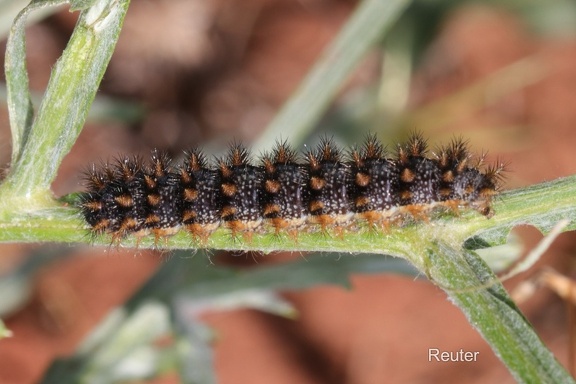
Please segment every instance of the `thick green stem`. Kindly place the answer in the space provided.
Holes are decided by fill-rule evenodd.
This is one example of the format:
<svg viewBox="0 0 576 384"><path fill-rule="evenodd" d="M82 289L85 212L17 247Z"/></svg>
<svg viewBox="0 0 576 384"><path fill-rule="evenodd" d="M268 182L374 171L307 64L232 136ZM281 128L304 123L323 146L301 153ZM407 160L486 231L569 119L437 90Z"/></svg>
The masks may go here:
<svg viewBox="0 0 576 384"><path fill-rule="evenodd" d="M198 244L183 230L174 236L155 244L153 236L138 239L130 237L122 241L123 246L144 248L183 249L203 248L270 252L279 250L309 252L324 251L350 253L375 253L392 255L407 258L422 271L427 267L417 248L425 249L428 239L442 238L454 247L460 247L464 243L470 249L494 246L504 243L512 227L521 224L534 225L546 234L559 220L567 219L571 222L564 230L576 229L576 204L573 199L576 194L576 176L573 176L504 193L494 202L495 216L489 220L472 210L463 210L459 216L447 215L436 218L430 224L418 223L399 228L394 227L388 232L364 230L348 232L343 238L333 234L317 233L302 233L296 241L289 236L269 234L254 234L250 243L240 238L233 238L228 230L220 229L204 244ZM73 207L76 200L72 198L67 201L72 206L40 209L34 212L18 211L11 208L0 210L0 242L45 242L84 243L109 247L112 241L109 236L92 237L77 208Z"/></svg>

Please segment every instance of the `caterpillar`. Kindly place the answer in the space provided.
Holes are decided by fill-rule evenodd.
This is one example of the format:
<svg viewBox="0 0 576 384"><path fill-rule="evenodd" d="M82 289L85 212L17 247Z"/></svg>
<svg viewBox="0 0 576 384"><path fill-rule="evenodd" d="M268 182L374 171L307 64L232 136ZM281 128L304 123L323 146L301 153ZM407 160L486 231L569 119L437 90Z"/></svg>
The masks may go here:
<svg viewBox="0 0 576 384"><path fill-rule="evenodd" d="M139 237L153 234L156 239L166 238L183 229L189 232L195 240L205 243L212 233L221 226L226 227L234 236L241 235L248 241L254 233L285 233L295 238L300 231L341 231L363 222L371 228L387 229L392 223L401 225L411 220L426 221L437 212L472 209L489 218L493 216L492 200L501 189L504 164L484 166L484 155L476 157L471 154L465 141L458 138L432 152L421 134L414 134L403 144L398 145L394 154L388 153L375 135L368 136L361 148L353 148L346 155L331 139L323 138L317 147L301 156L285 142L278 142L271 152L263 155L257 163L252 162L250 153L242 144L231 144L227 155L210 164L200 149L185 151L183 165L174 165L165 154L153 150L149 163L139 157L123 157L99 167L92 165L85 175L87 191L80 194L79 208L93 235L109 234L115 242L131 235Z"/></svg>

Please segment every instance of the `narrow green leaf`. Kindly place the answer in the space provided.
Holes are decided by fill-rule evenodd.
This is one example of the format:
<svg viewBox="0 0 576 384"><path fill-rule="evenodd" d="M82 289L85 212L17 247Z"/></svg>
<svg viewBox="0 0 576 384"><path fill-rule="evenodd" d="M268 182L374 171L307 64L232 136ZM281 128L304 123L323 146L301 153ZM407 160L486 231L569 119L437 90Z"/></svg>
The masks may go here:
<svg viewBox="0 0 576 384"><path fill-rule="evenodd" d="M518 309L496 277L481 259L471 251L458 250L439 240L434 246L429 247L427 251L430 262L428 272L430 279L446 291L450 298L464 313L470 322L484 337L497 355L506 365L516 380L523 383L576 383L573 379L559 363L538 337L531 326Z"/></svg>
<svg viewBox="0 0 576 384"><path fill-rule="evenodd" d="M50 185L56 176L57 170L63 158L69 151L81 130L101 79L114 49L129 2L129 0L99 0L91 7L82 12L76 27L67 47L53 69L47 89L36 117L32 123L32 111L25 64L24 24L27 14L36 8L64 3L60 1L41 1L37 0L21 12L12 30L6 67L9 74L8 96L15 152L8 176L0 188L0 193L6 209L14 208L27 209L50 204L51 196Z"/></svg>
<svg viewBox="0 0 576 384"><path fill-rule="evenodd" d="M37 0L32 2L19 13L13 23L8 40L6 49L5 66L5 72L7 87L8 106L13 145L12 146L12 163L15 163L20 157L22 150L28 138L32 124L34 112L30 96L29 85L26 63L25 29L28 16L31 12L47 7L65 4L67 0L49 0L41 1Z"/></svg>
<svg viewBox="0 0 576 384"><path fill-rule="evenodd" d="M254 146L261 148L270 147L265 143L272 143L280 137L284 137L291 143L299 143L303 140L306 133L321 117L324 112L352 71L369 50L377 43L394 24L412 0L363 0L338 34L335 39L327 48L295 92L269 125ZM288 131L290 136L286 137Z"/></svg>

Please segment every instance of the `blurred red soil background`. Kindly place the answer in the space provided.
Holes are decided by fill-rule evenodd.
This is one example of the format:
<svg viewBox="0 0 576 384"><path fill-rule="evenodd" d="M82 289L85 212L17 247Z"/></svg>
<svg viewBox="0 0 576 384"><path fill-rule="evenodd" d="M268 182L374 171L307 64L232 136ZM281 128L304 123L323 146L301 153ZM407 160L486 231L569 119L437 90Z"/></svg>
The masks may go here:
<svg viewBox="0 0 576 384"><path fill-rule="evenodd" d="M88 164L123 153L147 153L151 147L174 152L218 138L241 138L247 143L258 136L353 10L355 2L326 0L294 1L253 0L240 2L218 0L202 2L166 1L132 1L119 43L99 93L141 102L147 109L144 119L135 124L90 122L62 166L53 190L58 196L80 190L81 172ZM215 344L216 370L220 383L474 383L513 383L512 377L445 294L427 281L392 275L352 276L352 290L328 286L283 294L300 312L298 320L289 320L251 310L238 310L206 314L205 320L218 334ZM511 163L506 189L576 174L576 38L545 38L530 31L518 17L503 10L470 5L449 15L415 71L410 97L410 109L421 112L438 101L457 95L441 113L450 113L450 120L438 122L442 133L458 132L473 142L478 137L483 147ZM78 256L53 263L39 272L30 302L4 320L14 336L0 341L0 383L37 383L54 357L71 354L80 341L115 306L120 305L169 257L156 252L81 248ZM63 11L29 28L27 39L31 88L40 92L47 83L50 68L60 54L74 25L75 15ZM543 340L564 365L568 365L569 346L567 304L543 288L520 306ZM538 62L538 73L528 82L492 99L484 93L479 108L461 91L525 57ZM574 277L575 234L563 234L533 270L506 283L510 289L545 264ZM428 362L428 349L479 351L478 362ZM214 262L248 266L290 259L301 255L239 256L217 255ZM33 245L1 245L0 272L6 272L34 249ZM379 65L371 55L360 68L352 81L375 81ZM7 111L0 108L2 161L9 161L9 133ZM532 228L520 230L529 247L540 238ZM415 111L411 127L427 130ZM157 383L179 382L174 374L153 380Z"/></svg>

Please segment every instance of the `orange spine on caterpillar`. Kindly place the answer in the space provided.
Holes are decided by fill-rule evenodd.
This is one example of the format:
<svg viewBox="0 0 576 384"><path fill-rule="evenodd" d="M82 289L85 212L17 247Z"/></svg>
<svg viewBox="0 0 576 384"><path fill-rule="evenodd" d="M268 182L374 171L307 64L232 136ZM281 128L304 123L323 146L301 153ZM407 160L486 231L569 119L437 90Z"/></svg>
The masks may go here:
<svg viewBox="0 0 576 384"><path fill-rule="evenodd" d="M210 165L198 148L186 152L183 166L174 166L166 156L154 151L148 165L138 157L126 157L97 169L93 166L86 174L87 191L80 195L80 209L93 234L109 234L115 242L130 235L141 237L152 233L156 239L167 238L183 228L202 244L221 226L249 240L254 233L285 233L295 239L300 231L312 232L334 229L338 232L367 223L370 228L389 228L390 224L401 225L411 220L428 221L435 212L472 208L488 218L493 217L492 200L501 188L504 165L483 166L484 154L475 160L465 142L458 138L434 152L429 152L427 144L421 135L415 134L404 144L398 146L395 155L389 154L374 135L369 136L361 148L351 150L346 157L330 139L323 139L316 149L307 153L304 161L285 143L278 143L271 153L265 154L257 164L251 162L249 150L238 144L232 145L227 156Z"/></svg>

